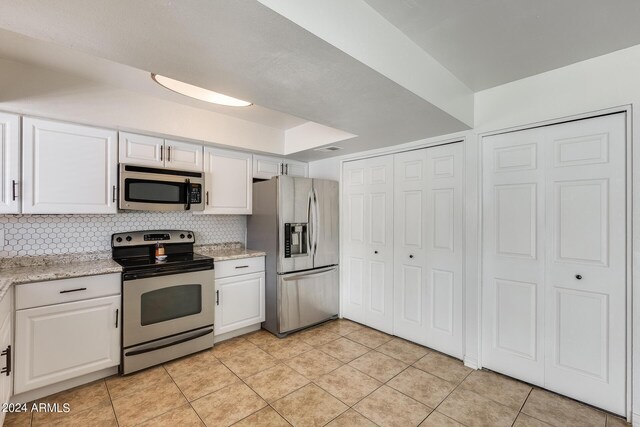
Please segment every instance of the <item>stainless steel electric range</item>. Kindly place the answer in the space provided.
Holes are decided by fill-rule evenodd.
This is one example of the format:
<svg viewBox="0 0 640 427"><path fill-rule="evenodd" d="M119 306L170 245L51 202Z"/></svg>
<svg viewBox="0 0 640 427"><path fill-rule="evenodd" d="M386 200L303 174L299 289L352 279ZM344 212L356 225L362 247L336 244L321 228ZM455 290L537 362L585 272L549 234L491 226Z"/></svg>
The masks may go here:
<svg viewBox="0 0 640 427"><path fill-rule="evenodd" d="M123 266L122 281L122 301L123 313L122 352L120 374L127 374L208 348L213 347L214 299L214 267L212 258L195 254L193 250L195 236L192 231L180 230L154 230L112 234L112 258ZM163 245L166 258L162 260L156 259L156 244Z"/></svg>

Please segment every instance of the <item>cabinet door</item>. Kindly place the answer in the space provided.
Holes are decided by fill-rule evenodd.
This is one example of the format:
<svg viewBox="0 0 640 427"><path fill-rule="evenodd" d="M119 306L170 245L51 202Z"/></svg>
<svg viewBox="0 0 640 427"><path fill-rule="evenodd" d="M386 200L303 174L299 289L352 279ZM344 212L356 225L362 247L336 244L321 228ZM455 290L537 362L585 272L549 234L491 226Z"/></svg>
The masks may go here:
<svg viewBox="0 0 640 427"><path fill-rule="evenodd" d="M23 118L23 189L22 212L30 214L105 214L117 212L116 193L117 171L117 131L31 118Z"/></svg>
<svg viewBox="0 0 640 427"><path fill-rule="evenodd" d="M205 178L206 182L205 189L205 213L214 214L252 214L252 155L247 153L211 148L206 147L205 152Z"/></svg>
<svg viewBox="0 0 640 427"><path fill-rule="evenodd" d="M281 158L255 155L253 157L253 178L264 179L268 179L282 174L283 162Z"/></svg>
<svg viewBox="0 0 640 427"><path fill-rule="evenodd" d="M203 172L203 145L194 143L169 140L165 140L165 152L166 156L165 163L165 167L172 169L192 171L199 172Z"/></svg>
<svg viewBox="0 0 640 427"><path fill-rule="evenodd" d="M20 206L18 200L20 193L19 187L20 183L19 163L20 155L20 144L19 133L20 117L17 115L0 113L0 214L15 214L20 212Z"/></svg>
<svg viewBox="0 0 640 427"><path fill-rule="evenodd" d="M16 353L21 355L16 359L15 382L15 392L20 393L118 365L120 361L120 322L116 320L120 309L120 295L16 311Z"/></svg>
<svg viewBox="0 0 640 427"><path fill-rule="evenodd" d="M162 138L144 135L135 134L124 132L119 132L119 162L122 163L156 167L160 168L164 166L164 141Z"/></svg>
<svg viewBox="0 0 640 427"><path fill-rule="evenodd" d="M265 272L235 276L215 280L216 292L216 299L214 333L216 335L227 333L241 328L265 321Z"/></svg>
<svg viewBox="0 0 640 427"><path fill-rule="evenodd" d="M285 174L289 176L298 177L308 177L308 163L289 160L287 160L285 164Z"/></svg>
<svg viewBox="0 0 640 427"><path fill-rule="evenodd" d="M12 343L13 319L13 313L11 305L13 299L12 288L2 299L0 303L0 321L2 325L0 328L0 350L2 353L0 356L0 369L4 370L10 368L10 374L0 373L0 403L8 403L13 393L13 369L9 361L15 361L14 353ZM3 421L6 414L3 410L0 414L0 426Z"/></svg>

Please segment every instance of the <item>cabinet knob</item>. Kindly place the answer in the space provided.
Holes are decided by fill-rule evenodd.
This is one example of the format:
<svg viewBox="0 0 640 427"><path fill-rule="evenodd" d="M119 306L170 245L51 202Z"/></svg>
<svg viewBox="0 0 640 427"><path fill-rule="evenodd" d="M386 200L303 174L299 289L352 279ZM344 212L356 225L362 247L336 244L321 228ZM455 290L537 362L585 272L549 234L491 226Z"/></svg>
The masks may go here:
<svg viewBox="0 0 640 427"><path fill-rule="evenodd" d="M411 254L410 256L409 254L409 258L413 258L415 257Z"/></svg>
<svg viewBox="0 0 640 427"><path fill-rule="evenodd" d="M376 250L375 249L374 254L378 254L378 251Z"/></svg>
<svg viewBox="0 0 640 427"><path fill-rule="evenodd" d="M576 276L575 274L575 278L578 280L581 280L582 279L582 275L578 274Z"/></svg>

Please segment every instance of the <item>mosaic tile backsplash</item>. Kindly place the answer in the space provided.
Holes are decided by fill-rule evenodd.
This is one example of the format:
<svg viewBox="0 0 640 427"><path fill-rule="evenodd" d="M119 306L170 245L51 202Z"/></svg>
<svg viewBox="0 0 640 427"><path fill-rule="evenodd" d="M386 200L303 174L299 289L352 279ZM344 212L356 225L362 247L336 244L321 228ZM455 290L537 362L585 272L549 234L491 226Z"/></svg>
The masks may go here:
<svg viewBox="0 0 640 427"><path fill-rule="evenodd" d="M0 257L27 256L66 253L105 251L110 250L110 238L112 233L139 230L164 229L180 229L193 230L196 235L196 244L208 244L228 242L245 242L246 226L246 217L239 215L223 215L219 216L205 215L195 215L184 212L167 213L145 212L128 212L110 215L0 215L0 228L5 230L5 246L0 248Z"/></svg>

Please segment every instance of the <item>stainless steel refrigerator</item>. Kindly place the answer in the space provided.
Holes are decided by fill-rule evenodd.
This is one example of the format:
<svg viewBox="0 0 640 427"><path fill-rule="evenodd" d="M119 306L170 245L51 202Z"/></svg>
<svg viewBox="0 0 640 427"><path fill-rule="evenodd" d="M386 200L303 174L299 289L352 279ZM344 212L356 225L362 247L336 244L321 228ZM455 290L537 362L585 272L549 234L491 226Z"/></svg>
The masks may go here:
<svg viewBox="0 0 640 427"><path fill-rule="evenodd" d="M321 322L337 316L339 309L339 290L338 181L279 176L266 181L253 183L253 213L247 219L247 243L249 248L266 250L266 319L262 326L269 331L280 336Z"/></svg>

